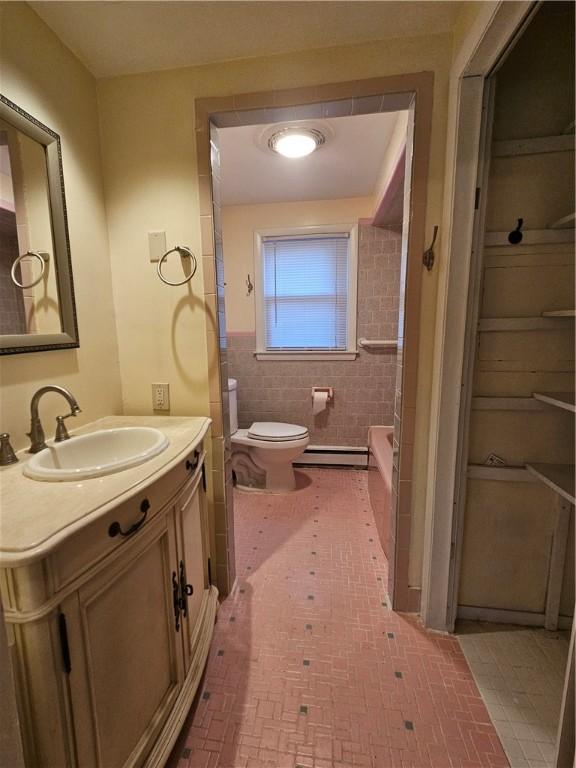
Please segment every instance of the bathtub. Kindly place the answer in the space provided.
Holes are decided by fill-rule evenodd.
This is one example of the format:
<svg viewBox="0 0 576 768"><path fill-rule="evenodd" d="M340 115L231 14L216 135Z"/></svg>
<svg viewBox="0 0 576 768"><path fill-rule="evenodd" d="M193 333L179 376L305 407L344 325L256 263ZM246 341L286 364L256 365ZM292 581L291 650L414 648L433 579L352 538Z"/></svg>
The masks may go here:
<svg viewBox="0 0 576 768"><path fill-rule="evenodd" d="M368 464L368 483L370 500L380 541L385 554L388 558L392 487L393 448L393 426L371 426L368 432L369 459Z"/></svg>

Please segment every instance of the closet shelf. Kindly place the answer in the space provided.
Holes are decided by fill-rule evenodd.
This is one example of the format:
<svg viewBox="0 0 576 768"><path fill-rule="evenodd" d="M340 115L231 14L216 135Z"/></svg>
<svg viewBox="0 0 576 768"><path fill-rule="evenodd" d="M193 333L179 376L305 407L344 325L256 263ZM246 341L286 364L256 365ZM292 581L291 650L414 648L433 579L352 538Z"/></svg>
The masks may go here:
<svg viewBox="0 0 576 768"><path fill-rule="evenodd" d="M571 213L557 220L549 225L549 229L557 230L568 229L574 228L575 224L576 217L576 213Z"/></svg>
<svg viewBox="0 0 576 768"><path fill-rule="evenodd" d="M477 396L472 398L472 410L479 410L517 411L522 410L541 411L546 410L545 406L541 403L537 402L533 397L519 397L507 396L499 397Z"/></svg>
<svg viewBox="0 0 576 768"><path fill-rule="evenodd" d="M525 465L528 471L572 504L576 504L575 491L575 470L574 465L537 463Z"/></svg>
<svg viewBox="0 0 576 768"><path fill-rule="evenodd" d="M509 157L542 154L556 152L574 151L574 136L570 133L565 133L560 135L497 141L493 143L491 153L492 157Z"/></svg>
<svg viewBox="0 0 576 768"><path fill-rule="evenodd" d="M576 310L572 309L563 310L547 311L542 313L542 317L547 318L565 318L576 317Z"/></svg>
<svg viewBox="0 0 576 768"><path fill-rule="evenodd" d="M533 397L534 399L542 402L571 412L576 413L576 408L575 393L573 392L564 393L554 392L534 392Z"/></svg>
<svg viewBox="0 0 576 768"><path fill-rule="evenodd" d="M517 246L511 246L508 239L509 231L493 231L485 233L484 242L485 247L506 246L510 248L515 248L528 245L560 245L574 242L574 232L573 228L546 228L542 229L530 229L522 230L523 238L521 243Z"/></svg>
<svg viewBox="0 0 576 768"><path fill-rule="evenodd" d="M484 318L478 321L478 330L482 332L515 331L550 330L556 329L560 327L557 321L559 318L574 317L574 312L568 315L566 310L556 312L549 312L545 313L540 317L516 317L494 318Z"/></svg>
<svg viewBox="0 0 576 768"><path fill-rule="evenodd" d="M527 470L525 466L491 466L485 465L469 464L467 468L467 477L471 479L502 482L530 482L534 483L538 480Z"/></svg>

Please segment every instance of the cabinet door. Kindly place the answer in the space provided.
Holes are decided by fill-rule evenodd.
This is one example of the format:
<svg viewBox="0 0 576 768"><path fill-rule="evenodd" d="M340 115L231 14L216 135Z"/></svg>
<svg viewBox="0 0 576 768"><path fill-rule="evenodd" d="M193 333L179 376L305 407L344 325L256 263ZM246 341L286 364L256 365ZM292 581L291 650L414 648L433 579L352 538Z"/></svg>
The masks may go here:
<svg viewBox="0 0 576 768"><path fill-rule="evenodd" d="M176 573L177 561L172 511L138 532L123 550L122 554L75 595L76 610L67 609L68 636L71 662L70 685L74 711L79 765L105 768L141 765L157 737L176 700L183 678L182 651L175 624L172 580Z"/></svg>
<svg viewBox="0 0 576 768"><path fill-rule="evenodd" d="M190 665L197 639L198 620L209 589L207 565L207 557L204 489L201 475L191 488L183 493L176 502L176 517L178 533L178 559L179 571L182 581L182 640L184 644L184 657L186 671Z"/></svg>

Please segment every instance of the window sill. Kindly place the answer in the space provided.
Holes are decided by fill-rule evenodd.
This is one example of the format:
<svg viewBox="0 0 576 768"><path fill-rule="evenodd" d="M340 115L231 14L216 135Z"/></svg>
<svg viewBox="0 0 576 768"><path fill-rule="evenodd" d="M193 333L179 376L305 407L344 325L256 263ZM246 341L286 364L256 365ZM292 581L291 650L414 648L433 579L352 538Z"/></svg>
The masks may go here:
<svg viewBox="0 0 576 768"><path fill-rule="evenodd" d="M308 352L302 351L288 351L284 352L270 351L258 351L254 353L256 360L283 361L291 360L296 361L350 361L355 360L358 355L358 351L312 351Z"/></svg>

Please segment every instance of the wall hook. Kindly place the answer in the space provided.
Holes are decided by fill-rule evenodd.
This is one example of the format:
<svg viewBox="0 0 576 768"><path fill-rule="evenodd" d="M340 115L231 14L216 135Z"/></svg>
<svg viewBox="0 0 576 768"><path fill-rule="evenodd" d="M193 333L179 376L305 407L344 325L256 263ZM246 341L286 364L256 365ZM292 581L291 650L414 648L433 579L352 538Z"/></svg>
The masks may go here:
<svg viewBox="0 0 576 768"><path fill-rule="evenodd" d="M246 281L247 291L247 296L250 296L254 288L253 283L252 285L250 274L248 273Z"/></svg>
<svg viewBox="0 0 576 768"><path fill-rule="evenodd" d="M434 254L434 247L439 229L436 224L434 227L432 241L428 249L424 252L423 259L423 263L427 270L431 271L434 264L435 257Z"/></svg>
<svg viewBox="0 0 576 768"><path fill-rule="evenodd" d="M520 218L517 220L517 224L516 228L509 233L508 238L509 243L514 245L518 244L522 241L523 237L523 233L521 231L523 224L523 220L524 219Z"/></svg>

